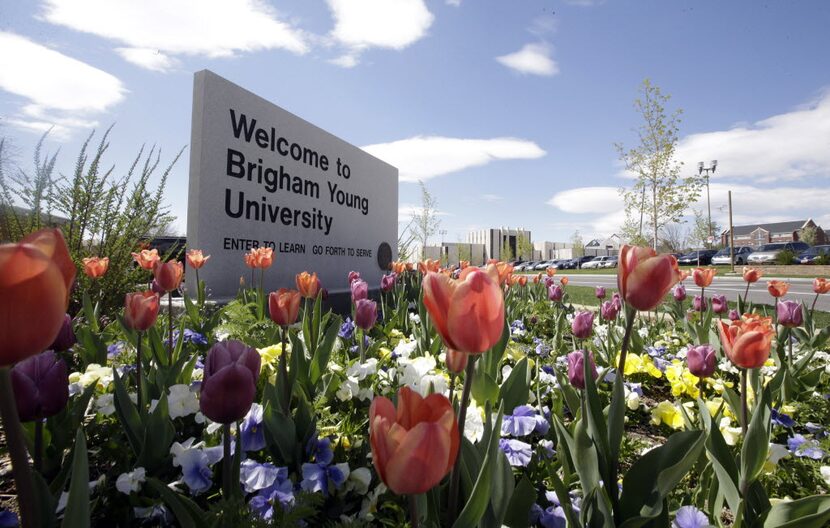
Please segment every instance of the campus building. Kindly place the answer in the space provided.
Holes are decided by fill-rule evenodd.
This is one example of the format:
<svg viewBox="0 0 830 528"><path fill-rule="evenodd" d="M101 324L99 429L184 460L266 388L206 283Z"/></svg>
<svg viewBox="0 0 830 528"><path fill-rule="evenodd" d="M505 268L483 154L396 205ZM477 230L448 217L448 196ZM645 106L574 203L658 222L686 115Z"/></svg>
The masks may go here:
<svg viewBox="0 0 830 528"><path fill-rule="evenodd" d="M468 233L466 242L473 244L480 244L484 246L485 260L494 259L508 261L519 259L524 260L533 258L534 249L531 238L531 231L520 228L517 229L506 227L479 230Z"/></svg>
<svg viewBox="0 0 830 528"><path fill-rule="evenodd" d="M815 228L817 236L815 245L828 244L828 237L824 230L811 219L804 220L759 224L753 224L738 226L734 226L734 243L736 247L745 246L757 247L770 243L789 242L801 240L801 231L806 228ZM729 248L730 240L730 232L728 228L721 233L721 245Z"/></svg>

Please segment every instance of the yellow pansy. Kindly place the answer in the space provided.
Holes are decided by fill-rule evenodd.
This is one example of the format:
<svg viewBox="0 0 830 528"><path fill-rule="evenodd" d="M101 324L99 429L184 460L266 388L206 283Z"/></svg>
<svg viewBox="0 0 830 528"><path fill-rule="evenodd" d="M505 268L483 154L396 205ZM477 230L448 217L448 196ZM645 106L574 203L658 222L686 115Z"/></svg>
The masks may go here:
<svg viewBox="0 0 830 528"><path fill-rule="evenodd" d="M388 347L381 347L378 349L378 353L380 357L380 358L385 359L389 358L391 356L392 352Z"/></svg>
<svg viewBox="0 0 830 528"><path fill-rule="evenodd" d="M652 411L652 423L655 425L665 424L674 429L681 429L684 425L684 421L682 413L679 407L668 401L663 400Z"/></svg>
<svg viewBox="0 0 830 528"><path fill-rule="evenodd" d="M526 355L523 349L517 346L512 343L510 343L507 348L507 354L514 362L518 362L518 361L526 356Z"/></svg>
<svg viewBox="0 0 830 528"><path fill-rule="evenodd" d="M278 360L282 353L282 347L281 342L264 348L257 349L260 355L261 359L261 370L265 368L267 364L270 365L274 363Z"/></svg>
<svg viewBox="0 0 830 528"><path fill-rule="evenodd" d="M656 367L650 357L646 355L642 356L635 353L629 353L626 358L624 369L624 374L627 376L642 373L646 373L656 378L662 377L662 373L659 368ZM617 364L619 361L619 355L616 362Z"/></svg>
<svg viewBox="0 0 830 528"><path fill-rule="evenodd" d="M666 379L670 382L672 390L672 394L677 397L682 396L684 394L696 399L699 394L699 387L698 389L699 378L691 373L682 362L678 360L674 360L671 365L667 366L665 371Z"/></svg>

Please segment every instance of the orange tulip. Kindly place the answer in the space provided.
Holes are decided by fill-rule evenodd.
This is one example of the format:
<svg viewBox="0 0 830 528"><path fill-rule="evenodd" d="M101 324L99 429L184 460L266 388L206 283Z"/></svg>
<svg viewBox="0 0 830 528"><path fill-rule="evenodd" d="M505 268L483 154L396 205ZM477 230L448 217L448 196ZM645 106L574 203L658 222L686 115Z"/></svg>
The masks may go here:
<svg viewBox="0 0 830 528"><path fill-rule="evenodd" d="M788 291L789 287L789 283L782 281L776 280L772 280L767 282L768 291L770 295L776 298L779 298L785 295Z"/></svg>
<svg viewBox="0 0 830 528"><path fill-rule="evenodd" d="M505 262L499 262L495 264L495 268L498 273L498 281L500 285L504 285L510 275L513 273L513 266Z"/></svg>
<svg viewBox="0 0 830 528"><path fill-rule="evenodd" d="M533 281L536 284L540 283L542 279L543 274L541 272L534 276Z"/></svg>
<svg viewBox="0 0 830 528"><path fill-rule="evenodd" d="M657 255L654 249L625 245L620 250L618 274L618 289L623 300L638 310L645 311L655 308L663 299L672 287L679 281L680 273L676 258L671 255Z"/></svg>
<svg viewBox="0 0 830 528"><path fill-rule="evenodd" d="M150 290L141 292L129 293L125 296L124 322L126 326L134 330L145 331L154 325L157 319L159 308L159 298L157 294Z"/></svg>
<svg viewBox="0 0 830 528"><path fill-rule="evenodd" d="M300 305L301 295L299 291L282 288L277 291L269 293L269 310L270 318L277 324L281 326L287 326L295 323L297 319Z"/></svg>
<svg viewBox="0 0 830 528"><path fill-rule="evenodd" d="M46 229L28 235L18 243L0 245L0 334L3 340L0 349L0 366L4 367L44 351L55 339L63 325L70 292L76 272L63 236L58 229Z"/></svg>
<svg viewBox="0 0 830 528"><path fill-rule="evenodd" d="M717 272L717 270L710 268L702 268L698 267L693 269L692 274L693 279L695 283L698 287L705 288L711 285L713 279Z"/></svg>
<svg viewBox="0 0 830 528"><path fill-rule="evenodd" d="M92 256L94 257L83 258L84 273L91 279L97 279L105 275L108 269L109 261L109 257L104 257Z"/></svg>
<svg viewBox="0 0 830 528"><path fill-rule="evenodd" d="M463 270L469 266L470 266L470 262L465 260L461 260L459 263L459 268Z"/></svg>
<svg viewBox="0 0 830 528"><path fill-rule="evenodd" d="M440 267L440 261L436 260L427 259L418 263L418 269L420 273L425 274L429 272L438 272Z"/></svg>
<svg viewBox="0 0 830 528"><path fill-rule="evenodd" d="M451 349L447 349L445 360L446 360L447 366L450 371L455 374L459 374L464 371L468 363L468 354L464 352L458 351Z"/></svg>
<svg viewBox="0 0 830 528"><path fill-rule="evenodd" d="M210 257L210 255L204 257L202 250L196 249L192 249L187 252L186 259L187 262L190 267L197 270L203 267L204 265Z"/></svg>
<svg viewBox="0 0 830 528"><path fill-rule="evenodd" d="M406 262L405 265L405 271L410 272L414 271L415 268L413 263L409 262Z"/></svg>
<svg viewBox="0 0 830 528"><path fill-rule="evenodd" d="M468 268L463 271L473 270L457 281L439 273L428 273L423 280L423 293L424 303L432 320L448 348L475 354L481 353L491 348L501 337L504 325L504 298L500 287L492 273L475 268Z"/></svg>
<svg viewBox="0 0 830 528"><path fill-rule="evenodd" d="M316 273L317 272L310 274L305 271L295 276L295 283L302 297L312 299L316 298L321 286Z"/></svg>
<svg viewBox="0 0 830 528"><path fill-rule="evenodd" d="M268 269L273 263L274 258L273 253L273 248L261 247L256 250L255 264L257 268L262 269Z"/></svg>
<svg viewBox="0 0 830 528"><path fill-rule="evenodd" d="M527 285L528 279L526 275L521 275L520 277L519 275L518 282L521 287L523 287Z"/></svg>
<svg viewBox="0 0 830 528"><path fill-rule="evenodd" d="M769 317L764 318L753 314L745 314L741 319L734 321L725 321L721 318L717 322L721 341L725 353L732 363L741 368L758 368L764 365L769 357L772 339L775 333Z"/></svg>
<svg viewBox="0 0 830 528"><path fill-rule="evenodd" d="M155 280L158 286L166 292L169 292L177 289L181 283L184 269L182 263L177 261L172 261L168 262L157 262L153 270Z"/></svg>
<svg viewBox="0 0 830 528"><path fill-rule="evenodd" d="M689 277L689 272L684 270L681 270L678 282L682 282L683 281L687 278Z"/></svg>
<svg viewBox="0 0 830 528"><path fill-rule="evenodd" d="M564 276L560 278L560 283L563 287L567 285L569 281L568 277Z"/></svg>
<svg viewBox="0 0 830 528"><path fill-rule="evenodd" d="M751 284L757 282L762 276L762 272L758 269L744 266L742 271L743 279L746 282Z"/></svg>
<svg viewBox="0 0 830 528"><path fill-rule="evenodd" d="M155 265L160 259L157 249L144 249L137 253L132 253L133 258L138 265L145 270L152 271Z"/></svg>
<svg viewBox="0 0 830 528"><path fill-rule="evenodd" d="M372 402L369 413L369 431L373 462L378 474L387 487L397 494L406 495L421 494L431 489L443 479L453 467L459 450L460 438L456 417L450 402L442 394L432 394L424 398L406 386L398 391L397 409L387 397L376 397Z"/></svg>
<svg viewBox="0 0 830 528"><path fill-rule="evenodd" d="M545 271L548 277L552 277L556 274L557 270L556 268L552 267L547 267Z"/></svg>
<svg viewBox="0 0 830 528"><path fill-rule="evenodd" d="M830 280L823 278L815 278L813 282L813 291L817 294L824 294L830 292Z"/></svg>
<svg viewBox="0 0 830 528"><path fill-rule="evenodd" d="M257 254L256 249L251 249L249 252L244 254L243 256L246 266L254 270L257 266L256 259Z"/></svg>

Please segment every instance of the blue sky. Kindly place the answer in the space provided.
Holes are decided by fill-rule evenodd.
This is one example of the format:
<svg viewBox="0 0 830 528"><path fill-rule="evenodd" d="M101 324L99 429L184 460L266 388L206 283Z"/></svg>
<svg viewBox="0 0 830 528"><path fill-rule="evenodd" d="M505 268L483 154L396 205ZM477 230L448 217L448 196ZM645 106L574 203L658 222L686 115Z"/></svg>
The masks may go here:
<svg viewBox="0 0 830 528"><path fill-rule="evenodd" d="M160 145L164 162L189 142L193 72L208 68L399 167L401 219L420 202L416 179L422 179L438 201L446 241L460 240L470 228L506 226L530 228L535 240L565 241L578 228L586 238L614 233L623 219L617 188L630 183L621 172L613 143L632 145L639 120L631 105L645 76L672 96L671 108L683 108L679 157L690 174L701 160L719 159L719 168L712 181L713 216L723 222L727 188L733 190L736 223L811 218L830 228L830 3L819 0L803 2L467 0L42 0L27 2L0 0L0 134L11 137L19 152L17 161L27 169L32 148L43 130L54 126L47 148L60 149L59 168L70 172L79 145L93 127L100 131L115 122L108 160L124 171L142 143ZM182 231L185 224L189 152L173 170L168 195Z"/></svg>

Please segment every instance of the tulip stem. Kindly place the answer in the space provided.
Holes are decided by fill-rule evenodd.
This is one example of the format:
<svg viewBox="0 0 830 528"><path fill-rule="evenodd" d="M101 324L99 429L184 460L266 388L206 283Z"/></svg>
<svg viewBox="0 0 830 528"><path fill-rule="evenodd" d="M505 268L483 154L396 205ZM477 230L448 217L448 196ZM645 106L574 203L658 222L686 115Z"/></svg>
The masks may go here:
<svg viewBox="0 0 830 528"><path fill-rule="evenodd" d="M626 305L626 323L618 366L617 375L622 377L624 380L624 373L627 354L631 335L633 328L634 321L636 317L636 310L627 304Z"/></svg>
<svg viewBox="0 0 830 528"><path fill-rule="evenodd" d="M417 501L417 497L415 494L411 494L408 496L409 500L409 506L410 510L411 524L412 528L420 528L420 521Z"/></svg>
<svg viewBox="0 0 830 528"><path fill-rule="evenodd" d="M223 429L223 495L226 500L230 498L232 490L232 474L231 437L230 423L227 423L222 425Z"/></svg>
<svg viewBox="0 0 830 528"><path fill-rule="evenodd" d="M747 369L742 369L741 372L741 422L742 432L744 436L747 434L748 422L747 381Z"/></svg>
<svg viewBox="0 0 830 528"><path fill-rule="evenodd" d="M475 371L475 364L477 356L471 354L466 368L462 396L458 416L459 437L463 439L467 411L470 395L472 383ZM449 502L449 518L452 523L456 518L460 478L460 463L461 457L457 457L455 463L451 476Z"/></svg>
<svg viewBox="0 0 830 528"><path fill-rule="evenodd" d="M137 331L136 356L136 374L137 396L137 403L140 415L143 415L144 409L142 394L142 333Z"/></svg>
<svg viewBox="0 0 830 528"><path fill-rule="evenodd" d="M34 443L33 463L35 471L42 472L42 454L43 432L43 420L39 418L35 420Z"/></svg>
<svg viewBox="0 0 830 528"><path fill-rule="evenodd" d="M25 444L22 427L20 423L11 380L10 369L3 366L0 370L0 415L2 419L5 436L12 465L12 472L15 484L23 528L40 526L39 512L35 507L34 481L28 461L28 455Z"/></svg>
<svg viewBox="0 0 830 528"><path fill-rule="evenodd" d="M747 282L745 293L743 301L744 301L744 311L746 311L746 305L748 301L748 294L751 282Z"/></svg>
<svg viewBox="0 0 830 528"><path fill-rule="evenodd" d="M814 312L817 301L819 297L819 295L820 294L816 293L814 300L812 303L810 313L811 319L813 316Z"/></svg>
<svg viewBox="0 0 830 528"><path fill-rule="evenodd" d="M364 330L360 329L358 332L359 350L359 358L361 366L365 362L365 358L364 335Z"/></svg>
<svg viewBox="0 0 830 528"><path fill-rule="evenodd" d="M286 337L287 331L286 326L281 326L281 350L279 367L280 367L281 376L284 382L283 391L283 413L285 416L289 416L290 408L291 388L288 382L287 357Z"/></svg>
<svg viewBox="0 0 830 528"><path fill-rule="evenodd" d="M169 363L171 367L173 364L173 320L172 297L172 290L168 292L168 328L169 332L168 337L168 349Z"/></svg>
<svg viewBox="0 0 830 528"><path fill-rule="evenodd" d="M197 297L197 303L201 308L202 302L201 291L198 268L194 268L196 279L197 293L196 291Z"/></svg>

